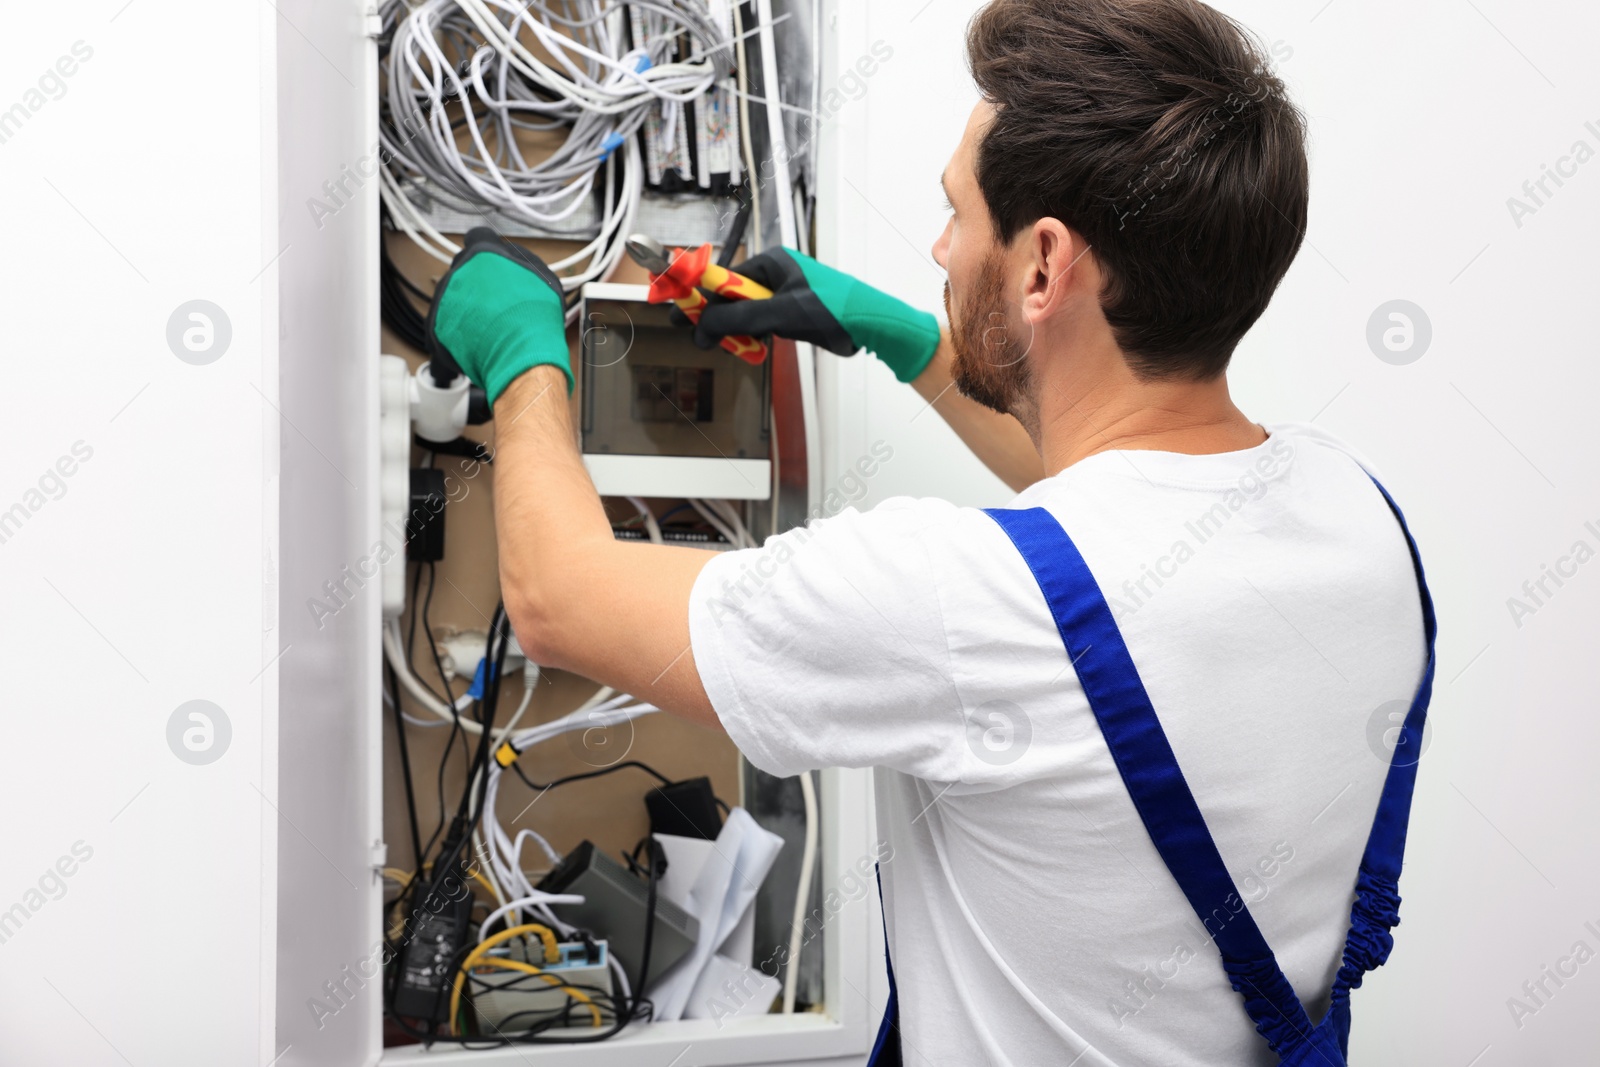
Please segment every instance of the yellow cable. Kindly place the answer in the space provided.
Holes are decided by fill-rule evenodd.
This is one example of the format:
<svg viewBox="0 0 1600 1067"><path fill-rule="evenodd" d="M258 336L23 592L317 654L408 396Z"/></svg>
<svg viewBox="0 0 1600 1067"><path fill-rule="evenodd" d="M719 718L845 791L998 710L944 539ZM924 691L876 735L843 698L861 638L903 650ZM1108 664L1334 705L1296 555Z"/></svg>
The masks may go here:
<svg viewBox="0 0 1600 1067"><path fill-rule="evenodd" d="M536 933L544 943L546 963L559 963L560 955L554 934L548 927L538 924L523 924L498 933L479 943L468 955L461 965L456 975L451 998L449 1019L453 1028L459 1008L460 997L466 974L478 960L482 959L489 950L510 939Z"/></svg>
<svg viewBox="0 0 1600 1067"><path fill-rule="evenodd" d="M516 971L536 975L553 986L559 991L564 991L573 999L587 1006L592 1016L593 1026L598 1027L603 1025L600 1009L587 994L573 987L566 985L556 976L520 961L491 957L487 957L476 961L475 967L491 967Z"/></svg>
<svg viewBox="0 0 1600 1067"><path fill-rule="evenodd" d="M498 900L498 896L491 885L478 868L474 867L468 871L471 878L489 894L493 898Z"/></svg>
<svg viewBox="0 0 1600 1067"><path fill-rule="evenodd" d="M414 877L413 873L398 868L386 867L380 872L383 877L399 884L401 888L401 896ZM397 914L391 921L389 929L389 938L396 941L404 932L405 918L404 914ZM385 910L392 909L401 897L397 897L394 901L386 902Z"/></svg>
<svg viewBox="0 0 1600 1067"><path fill-rule="evenodd" d="M387 867L382 869L382 876L398 883L403 887L409 884L413 877L413 873L404 871L398 868ZM469 877L492 896L495 896L493 888L481 871L475 866L466 871ZM433 865L431 861L423 865L423 871L430 871Z"/></svg>

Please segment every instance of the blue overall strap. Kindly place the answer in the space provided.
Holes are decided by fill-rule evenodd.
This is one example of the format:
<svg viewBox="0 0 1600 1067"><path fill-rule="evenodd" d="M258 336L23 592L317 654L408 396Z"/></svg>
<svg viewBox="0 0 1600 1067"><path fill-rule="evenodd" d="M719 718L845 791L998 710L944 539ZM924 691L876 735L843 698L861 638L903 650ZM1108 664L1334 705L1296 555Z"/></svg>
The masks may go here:
<svg viewBox="0 0 1600 1067"><path fill-rule="evenodd" d="M1394 944L1389 930L1399 922L1398 880L1401 872L1413 792L1436 666L1437 621L1420 554L1400 509L1383 485L1372 479L1398 520L1409 547L1421 601L1428 661L1397 741L1357 877L1357 899L1352 909L1351 924L1340 969L1334 984L1330 1014L1338 1017L1342 1038L1348 1033L1350 991L1359 986L1365 973L1385 963Z"/></svg>
<svg viewBox="0 0 1600 1067"><path fill-rule="evenodd" d="M988 511L1015 544L1038 582L1120 774L1158 852L1216 944L1232 987L1243 996L1247 1014L1280 1058L1305 1040L1312 1030L1311 1022L1233 883L1183 775L1107 603L1079 551L1054 517L1044 509L1016 510L993 509Z"/></svg>
<svg viewBox="0 0 1600 1067"><path fill-rule="evenodd" d="M867 1067L902 1067L903 1062L899 1029L898 995L892 962L890 957L886 924L886 911L883 907L881 875L875 863L875 874L880 902L880 911L884 927L884 940L889 992L882 1020L867 1062Z"/></svg>

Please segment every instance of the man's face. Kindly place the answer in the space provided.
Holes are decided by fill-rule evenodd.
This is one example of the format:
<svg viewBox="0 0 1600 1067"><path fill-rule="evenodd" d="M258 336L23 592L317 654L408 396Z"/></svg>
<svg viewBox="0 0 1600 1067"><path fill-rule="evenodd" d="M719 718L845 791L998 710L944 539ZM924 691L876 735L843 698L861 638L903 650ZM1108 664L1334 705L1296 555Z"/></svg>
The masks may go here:
<svg viewBox="0 0 1600 1067"><path fill-rule="evenodd" d="M1008 291L1011 252L997 237L976 177L977 145L993 118L992 106L980 102L972 112L962 138L941 179L951 212L946 228L932 249L934 258L946 271L945 302L954 352L953 373L955 385L962 394L994 410L1017 415L1018 403L1029 398L1032 379L1027 358L1032 336L1021 322Z"/></svg>

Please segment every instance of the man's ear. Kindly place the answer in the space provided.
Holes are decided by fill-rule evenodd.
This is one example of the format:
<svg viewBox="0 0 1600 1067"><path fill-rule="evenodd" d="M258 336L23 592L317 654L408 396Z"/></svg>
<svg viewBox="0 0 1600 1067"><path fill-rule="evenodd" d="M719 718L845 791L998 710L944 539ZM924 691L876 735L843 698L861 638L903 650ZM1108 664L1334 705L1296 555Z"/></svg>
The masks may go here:
<svg viewBox="0 0 1600 1067"><path fill-rule="evenodd" d="M1039 220L1027 231L1018 237L1028 245L1023 251L1028 258L1028 272L1022 304L1023 315L1031 322L1037 322L1061 312L1082 268L1081 261L1090 248L1080 235L1068 228L1058 219L1046 217Z"/></svg>

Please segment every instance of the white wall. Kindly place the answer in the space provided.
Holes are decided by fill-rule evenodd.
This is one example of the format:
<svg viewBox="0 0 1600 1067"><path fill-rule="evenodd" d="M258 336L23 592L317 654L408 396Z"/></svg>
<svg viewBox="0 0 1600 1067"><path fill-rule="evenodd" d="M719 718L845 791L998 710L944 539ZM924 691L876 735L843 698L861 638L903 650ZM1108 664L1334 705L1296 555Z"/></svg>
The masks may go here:
<svg viewBox="0 0 1600 1067"><path fill-rule="evenodd" d="M1600 995L1600 963L1589 963L1539 1004L1520 989L1582 942L1600 953L1600 863L1589 844L1600 788L1595 615L1600 609L1600 563L1589 563L1519 627L1506 602L1580 541L1600 552L1600 491L1591 442L1600 377L1592 322L1600 209L1600 157L1586 164L1519 226L1506 201L1581 140L1600 153L1600 79L1592 55L1600 14L1575 0L1412 0L1226 0L1218 6L1265 37L1313 128L1313 208L1306 246L1269 312L1240 348L1232 377L1239 402L1258 421L1312 421L1348 439L1373 460L1405 510L1422 549L1440 616L1439 671L1433 707L1434 737L1419 776L1396 956L1354 997L1356 1062L1498 1065L1587 1062ZM932 310L943 281L927 254L944 221L936 182L974 97L962 60L961 30L976 5L968 0L876 0L838 13L841 60L884 40L895 54L828 123L825 146L840 163L823 223L822 256ZM991 506L1007 498L918 398L870 360L825 361L825 388L839 405L826 470L839 472L880 437L896 455L871 482L868 502L908 492ZM1433 325L1432 348L1409 366L1381 362L1367 344L1367 322L1379 306L1400 298L1421 306ZM1514 1021L1507 999L1516 995L1538 1011Z"/></svg>
<svg viewBox="0 0 1600 1067"><path fill-rule="evenodd" d="M274 199L271 5L103 1L13 6L0 42L0 119L14 122L0 148L0 202L4 202L4 388L0 390L0 510L22 504L27 518L0 545L5 691L0 762L0 912L16 922L0 945L0 1061L9 1064L262 1064L273 1058L270 986L274 941L275 764L275 600L265 577L276 549L277 505L267 490L277 468L274 234L263 206ZM218 306L232 327L229 346L205 366L181 360L168 345L169 315L197 298ZM231 725L231 740L214 733L208 765L185 763L168 744L169 717L189 700L213 701ZM79 461L60 488L44 474L76 448ZM81 43L69 77L47 75ZM59 862L72 873L58 884L48 872Z"/></svg>

